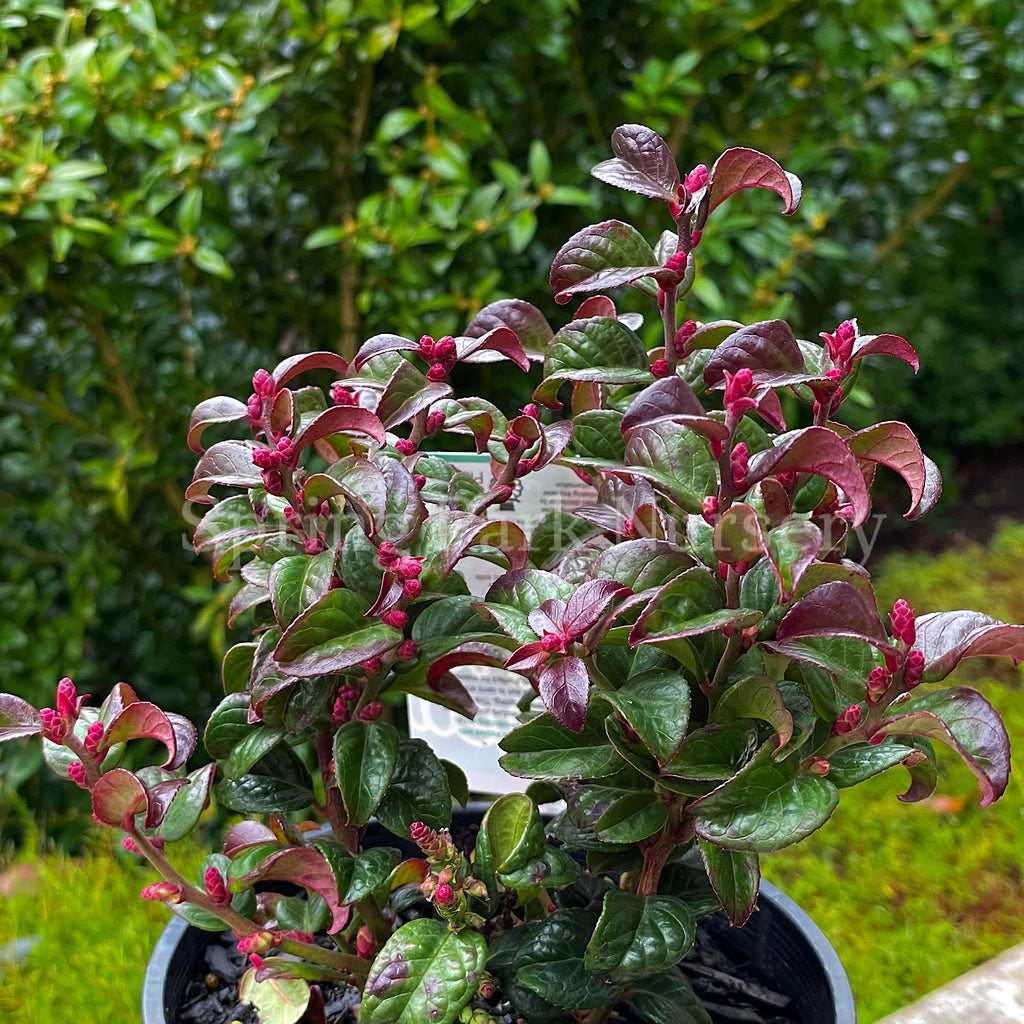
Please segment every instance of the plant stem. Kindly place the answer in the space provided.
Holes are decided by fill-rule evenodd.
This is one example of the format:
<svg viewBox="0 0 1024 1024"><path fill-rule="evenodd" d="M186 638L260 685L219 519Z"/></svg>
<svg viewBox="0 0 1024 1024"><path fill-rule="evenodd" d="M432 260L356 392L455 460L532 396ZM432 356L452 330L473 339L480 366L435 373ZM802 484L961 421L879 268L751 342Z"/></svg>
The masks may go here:
<svg viewBox="0 0 1024 1024"><path fill-rule="evenodd" d="M342 972L360 981L364 981L368 973L370 962L355 955L325 948L314 943L309 943L282 936L279 947L282 951L301 958Z"/></svg>

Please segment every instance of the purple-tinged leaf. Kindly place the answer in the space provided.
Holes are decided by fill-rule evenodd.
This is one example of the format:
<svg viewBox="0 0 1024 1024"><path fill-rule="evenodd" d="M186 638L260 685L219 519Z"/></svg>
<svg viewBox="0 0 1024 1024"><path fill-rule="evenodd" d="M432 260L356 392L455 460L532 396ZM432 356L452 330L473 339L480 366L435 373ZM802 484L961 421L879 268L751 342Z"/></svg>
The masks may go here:
<svg viewBox="0 0 1024 1024"><path fill-rule="evenodd" d="M609 220L585 228L573 235L555 255L549 279L557 302L564 305L575 293L599 291L634 282L662 271L648 243L634 227L619 220Z"/></svg>
<svg viewBox="0 0 1024 1024"><path fill-rule="evenodd" d="M777 431L784 432L788 426L779 396L770 386L756 388L753 396L756 402L755 410L760 417Z"/></svg>
<svg viewBox="0 0 1024 1024"><path fill-rule="evenodd" d="M427 409L435 402L450 397L452 390L451 385L441 382L432 382L409 361L401 359L391 375L377 405L376 414L388 429L393 429L399 425L413 419L417 413Z"/></svg>
<svg viewBox="0 0 1024 1024"><path fill-rule="evenodd" d="M234 422L247 418L248 413L246 404L230 396L218 396L200 402L192 412L187 439L188 446L193 452L202 453L203 449L200 443L200 437L207 427L217 423Z"/></svg>
<svg viewBox="0 0 1024 1024"><path fill-rule="evenodd" d="M919 507L924 496L927 474L924 457L916 437L906 424L898 421L886 421L847 436L846 442L853 454L859 459L885 465L902 476L911 491L911 506L906 516L911 517Z"/></svg>
<svg viewBox="0 0 1024 1024"><path fill-rule="evenodd" d="M503 553L511 569L520 569L526 565L529 547L528 538L518 525L506 520L485 520L469 513L448 510L435 513L423 522L413 554L426 557L421 578L425 586L433 586L448 576L471 546L478 545L496 548Z"/></svg>
<svg viewBox="0 0 1024 1024"><path fill-rule="evenodd" d="M553 330L542 312L531 304L521 299L509 299L496 301L484 307L472 319L463 334L468 337L479 337L499 327L507 327L515 333L530 359L541 360L548 343L553 336Z"/></svg>
<svg viewBox="0 0 1024 1024"><path fill-rule="evenodd" d="M124 769L116 768L102 775L92 790L92 803L93 813L100 822L115 827L123 827L135 814L145 810L147 806L147 793L140 780L132 773Z"/></svg>
<svg viewBox="0 0 1024 1024"><path fill-rule="evenodd" d="M757 380L757 371L771 371L792 374L802 374L806 373L803 355L791 328L787 322L777 319L757 323L733 332L715 349L704 368L704 380L709 389L724 385L724 372L736 373L740 368L748 368L754 372Z"/></svg>
<svg viewBox="0 0 1024 1024"><path fill-rule="evenodd" d="M198 737L195 725L185 716L172 712L167 712L166 716L175 736L175 751L173 756L167 761L163 767L169 770L174 770L183 766L194 752Z"/></svg>
<svg viewBox="0 0 1024 1024"><path fill-rule="evenodd" d="M709 174L710 199L709 210L713 210L730 196L741 190L749 188L763 188L776 192L785 202L784 214L790 214L798 208L802 193L802 186L799 178L783 169L774 159L753 149L739 147L726 150L715 162Z"/></svg>
<svg viewBox="0 0 1024 1024"><path fill-rule="evenodd" d="M746 923L756 906L761 879L758 854L723 849L701 838L698 844L709 880L725 911L731 925L738 928Z"/></svg>
<svg viewBox="0 0 1024 1024"><path fill-rule="evenodd" d="M470 665L481 665L499 668L503 667L508 657L508 651L498 645L481 641L466 641L453 650L434 660L427 672L426 681L430 689L438 693L446 689L449 693L454 692L445 678L453 668ZM459 701L459 711L468 718L474 718L478 706L466 690L465 698Z"/></svg>
<svg viewBox="0 0 1024 1024"><path fill-rule="evenodd" d="M590 679L585 663L577 657L557 656L540 668L537 679L538 692L546 708L562 726L579 734L583 729L588 700Z"/></svg>
<svg viewBox="0 0 1024 1024"><path fill-rule="evenodd" d="M294 400L293 393L288 389L284 389L275 394L270 413L270 424L273 432L278 435L290 433L294 417Z"/></svg>
<svg viewBox="0 0 1024 1024"><path fill-rule="evenodd" d="M874 600L861 589L847 582L837 581L824 584L811 591L794 604L781 621L776 632L776 641L781 644L794 639L809 637L846 637L864 640L883 650L889 648L889 640L878 613Z"/></svg>
<svg viewBox="0 0 1024 1024"><path fill-rule="evenodd" d="M335 353L327 351L316 351L309 353L301 353L286 359L279 364L272 373L275 386L278 390L296 376L313 369L328 369L341 376L347 375L349 370L349 364L343 357Z"/></svg>
<svg viewBox="0 0 1024 1024"><path fill-rule="evenodd" d="M672 154L664 140L650 128L635 123L617 127L610 138L615 158L598 163L591 171L592 176L605 183L651 198L667 202L676 201L680 175Z"/></svg>
<svg viewBox="0 0 1024 1024"><path fill-rule="evenodd" d="M383 444L385 440L384 426L377 416L367 410L354 406L334 406L317 415L294 439L293 447L299 451L330 435L337 434L357 434L367 436L379 444Z"/></svg>
<svg viewBox="0 0 1024 1024"><path fill-rule="evenodd" d="M774 448L757 453L751 457L745 482L748 488L766 477L783 472L807 472L823 476L842 489L853 510L853 526L860 526L870 513L870 497L857 461L844 441L828 428L812 426L778 436Z"/></svg>
<svg viewBox="0 0 1024 1024"><path fill-rule="evenodd" d="M127 705L112 721L103 736L100 750L106 751L116 744L136 739L147 738L156 739L167 748L168 754L164 767L177 766L184 762L178 758L177 746L178 735L167 714L151 702L137 701ZM195 734L193 730L192 736L194 744Z"/></svg>
<svg viewBox="0 0 1024 1024"><path fill-rule="evenodd" d="M327 933L333 933L346 926L349 918L349 909L339 903L337 882L329 863L320 851L310 847L292 847L273 854L238 881L246 883L275 880L292 882L320 895L331 909L332 921Z"/></svg>
<svg viewBox="0 0 1024 1024"><path fill-rule="evenodd" d="M183 778L174 778L162 780L146 786L147 796L146 814L144 824L146 829L158 829L163 822L176 796L181 790L189 785L188 780Z"/></svg>
<svg viewBox="0 0 1024 1024"><path fill-rule="evenodd" d="M767 721L775 731L779 741L777 749L782 750L793 737L794 725L792 714L786 707L782 694L776 681L766 674L748 677L732 685L725 691L714 709L714 721L722 723L749 718Z"/></svg>
<svg viewBox="0 0 1024 1024"><path fill-rule="evenodd" d="M351 590L337 589L329 592L299 616L284 632L273 653L273 660L287 676L302 678L346 671L373 657L380 657L399 645L403 638L400 632L382 623L370 623L365 619L366 603Z"/></svg>
<svg viewBox="0 0 1024 1024"><path fill-rule="evenodd" d="M744 325L736 321L724 320L718 320L699 325L694 332L686 341L686 354L699 350L716 348L734 333L739 330L744 329Z"/></svg>
<svg viewBox="0 0 1024 1024"><path fill-rule="evenodd" d="M1010 657L1016 665L1024 661L1024 625L1007 624L981 613L966 610L926 614L917 618L914 648L921 651L925 659L924 682L936 682L942 680L966 657Z"/></svg>
<svg viewBox="0 0 1024 1024"><path fill-rule="evenodd" d="M889 355L901 360L911 366L916 373L920 367L917 355L913 348L906 340L901 337L889 334L872 336L859 336L855 342L852 353L852 359L856 360L870 355Z"/></svg>
<svg viewBox="0 0 1024 1024"><path fill-rule="evenodd" d="M185 499L201 504L213 504L215 500L209 493L210 487L216 485L235 486L248 488L261 483L261 474L251 459L256 446L252 443L233 440L227 440L213 444L201 457L196 467L193 478L185 493Z"/></svg>
<svg viewBox="0 0 1024 1024"><path fill-rule="evenodd" d="M328 498L342 495L361 516L364 531L372 537L386 517L388 496L387 487L382 471L375 464L366 459L353 456L346 456L331 465L326 473L313 475L307 478L303 491L303 504L307 510L313 509Z"/></svg>
<svg viewBox="0 0 1024 1024"><path fill-rule="evenodd" d="M896 798L902 802L919 802L931 796L937 787L938 777L937 765L931 750L931 743L925 738L919 738L916 742L918 749L916 757L908 757L904 763L911 780L907 790ZM922 749L923 744L928 744L928 750Z"/></svg>
<svg viewBox="0 0 1024 1024"><path fill-rule="evenodd" d="M617 598L630 594L630 589L610 579L597 579L584 582L573 594L567 603L562 621L563 628L572 636L577 637L581 636L607 614Z"/></svg>
<svg viewBox="0 0 1024 1024"><path fill-rule="evenodd" d="M39 734L42 730L42 724L37 710L22 698L4 692L0 697L0 742Z"/></svg>
<svg viewBox="0 0 1024 1024"><path fill-rule="evenodd" d="M596 295L585 299L572 315L572 320L587 319L600 316L617 317L617 311L614 303L608 296Z"/></svg>
<svg viewBox="0 0 1024 1024"><path fill-rule="evenodd" d="M899 713L884 719L872 738L872 742L880 742L880 738L889 735L922 736L942 742L957 751L977 779L981 792L981 806L988 806L1004 794L1008 781L1010 768L1010 747L1008 735L998 714L983 696L970 688L957 687L924 695L898 708Z"/></svg>
<svg viewBox="0 0 1024 1024"><path fill-rule="evenodd" d="M362 344L353 361L353 369L360 372L367 362L380 354L418 350L418 343L410 339L390 333L384 333L373 336Z"/></svg>
<svg viewBox="0 0 1024 1024"><path fill-rule="evenodd" d="M524 371L529 371L530 365L529 358L515 332L509 327L499 326L482 335L474 337L466 336L456 338L457 356L459 360L471 363L494 362L504 357L512 361Z"/></svg>
<svg viewBox="0 0 1024 1024"><path fill-rule="evenodd" d="M662 419L670 419L682 416L705 417L706 412L700 400L690 386L679 377L674 375L656 381L640 393L629 406L622 418L621 427L623 435L627 435L633 428Z"/></svg>
<svg viewBox="0 0 1024 1024"><path fill-rule="evenodd" d="M239 852L248 847L277 842L277 836L271 828L263 823L251 820L244 820L231 827L225 835L222 852L231 859Z"/></svg>
<svg viewBox="0 0 1024 1024"><path fill-rule="evenodd" d="M132 687L126 683L120 682L113 687L101 706L99 712L99 720L107 727L125 707L140 700Z"/></svg>

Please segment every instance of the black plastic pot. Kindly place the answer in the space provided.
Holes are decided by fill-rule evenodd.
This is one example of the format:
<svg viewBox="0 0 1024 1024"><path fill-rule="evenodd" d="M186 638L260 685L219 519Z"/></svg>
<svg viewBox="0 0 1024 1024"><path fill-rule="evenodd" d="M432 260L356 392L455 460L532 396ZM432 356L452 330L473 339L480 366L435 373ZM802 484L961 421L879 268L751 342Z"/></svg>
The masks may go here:
<svg viewBox="0 0 1024 1024"><path fill-rule="evenodd" d="M801 908L773 885L762 883L758 910L743 928L718 927L713 917L711 926L739 962L750 961L772 989L791 997L803 1024L856 1024L856 1012L852 991L841 961L822 932ZM146 970L142 1001L142 1024L175 1024L175 1008L182 1003L189 982L199 970L209 933L190 927L180 919L174 919L160 936Z"/></svg>

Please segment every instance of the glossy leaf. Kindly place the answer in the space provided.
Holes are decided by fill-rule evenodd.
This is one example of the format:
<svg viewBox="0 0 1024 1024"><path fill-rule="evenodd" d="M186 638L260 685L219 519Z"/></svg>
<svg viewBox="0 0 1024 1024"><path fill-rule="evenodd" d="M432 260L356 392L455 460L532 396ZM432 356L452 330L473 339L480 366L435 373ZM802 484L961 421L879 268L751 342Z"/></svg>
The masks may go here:
<svg viewBox="0 0 1024 1024"><path fill-rule="evenodd" d="M499 761L504 770L518 777L544 779L598 778L611 774L622 767L622 760L610 746L603 727L604 713L590 707L582 731L574 732L563 726L550 714L543 714L508 733L498 744L505 753Z"/></svg>
<svg viewBox="0 0 1024 1024"><path fill-rule="evenodd" d="M541 311L529 303L519 299L507 299L492 303L479 310L463 333L469 337L479 337L498 327L507 327L515 333L526 352L534 359L542 358L544 352L553 335L553 331Z"/></svg>
<svg viewBox="0 0 1024 1024"><path fill-rule="evenodd" d="M326 369L343 377L348 371L348 362L342 357L336 353L328 351L316 351L307 353L300 353L285 359L276 366L272 374L276 390L280 389L291 380L304 373L316 369Z"/></svg>
<svg viewBox="0 0 1024 1024"><path fill-rule="evenodd" d="M761 877L758 854L725 849L699 838L698 845L710 881L732 925L739 928L746 923L756 906Z"/></svg>
<svg viewBox="0 0 1024 1024"><path fill-rule="evenodd" d="M533 801L523 793L508 793L498 798L488 809L481 824L481 834L484 838L488 861L493 871L504 873L514 872L534 862L543 854L546 844L543 822Z"/></svg>
<svg viewBox="0 0 1024 1024"><path fill-rule="evenodd" d="M812 522L792 517L767 533L763 538L769 563L778 582L780 602L785 603L792 600L804 574L814 563L821 551L823 540L821 530Z"/></svg>
<svg viewBox="0 0 1024 1024"><path fill-rule="evenodd" d="M725 371L735 374L740 368L748 368L754 372L754 379L757 380L759 371L791 373L803 373L805 369L804 357L791 328L787 322L780 320L762 321L735 331L716 347L705 367L703 373L705 384L710 388L722 385Z"/></svg>
<svg viewBox="0 0 1024 1024"><path fill-rule="evenodd" d="M882 648L888 648L889 642L874 601L861 589L844 580L824 584L811 591L795 603L780 623L775 637L780 644L792 639L808 637L847 637L864 640Z"/></svg>
<svg viewBox="0 0 1024 1024"><path fill-rule="evenodd" d="M936 682L945 678L964 658L981 656L992 657L1002 656L1011 658L1016 665L1024 661L1024 626L1004 623L982 613L967 611L955 611L925 614L917 618L914 648L923 652L925 659L924 681Z"/></svg>
<svg viewBox="0 0 1024 1024"><path fill-rule="evenodd" d="M919 368L918 358L912 346L901 337L889 334L859 336L854 343L852 358L857 359L870 355L889 355L901 360L911 366L916 373Z"/></svg>
<svg viewBox="0 0 1024 1024"><path fill-rule="evenodd" d="M210 794L217 765L210 763L189 774L188 784L177 791L163 814L159 829L159 836L166 841L171 842L183 838L190 833L209 804Z"/></svg>
<svg viewBox="0 0 1024 1024"><path fill-rule="evenodd" d="M205 429L213 424L238 421L248 416L246 404L237 399L227 396L218 396L199 403L192 411L187 439L188 446L193 452L202 453L203 449L200 443L200 438Z"/></svg>
<svg viewBox="0 0 1024 1024"><path fill-rule="evenodd" d="M541 665L537 673L538 692L546 708L560 724L577 733L583 730L589 694L590 678L585 662L580 658L568 656L555 656Z"/></svg>
<svg viewBox="0 0 1024 1024"><path fill-rule="evenodd" d="M330 588L334 568L335 552L330 549L312 557L304 555L287 556L272 564L269 579L270 596L278 623L285 627L325 595Z"/></svg>
<svg viewBox="0 0 1024 1024"><path fill-rule="evenodd" d="M905 704L898 705L898 713L884 719L874 736L922 736L944 743L958 752L978 781L981 792L981 806L987 806L1001 797L1008 783L1010 767L1010 746L1006 730L998 714L980 693L965 687L956 687L923 695Z"/></svg>
<svg viewBox="0 0 1024 1024"><path fill-rule="evenodd" d="M793 757L777 763L770 758L770 747L766 746L739 774L693 804L694 826L698 836L726 849L759 853L776 851L797 842L814 832L828 819L838 802L838 790L828 780L803 771Z"/></svg>
<svg viewBox="0 0 1024 1024"><path fill-rule="evenodd" d="M718 481L717 465L711 454L706 441L686 425L668 420L658 420L633 429L627 440L625 463L628 471L651 481L686 512L699 513L705 496L717 491Z"/></svg>
<svg viewBox="0 0 1024 1024"><path fill-rule="evenodd" d="M478 931L451 932L445 923L434 919L422 918L407 922L396 931L377 955L367 979L361 1004L360 1024L451 1024L476 990L487 958L487 943Z"/></svg>
<svg viewBox="0 0 1024 1024"><path fill-rule="evenodd" d="M23 699L12 694L4 693L0 695L0 742L39 734L42 729L41 721L37 710Z"/></svg>
<svg viewBox="0 0 1024 1024"><path fill-rule="evenodd" d="M591 169L592 176L604 182L650 198L668 202L676 201L680 175L671 152L662 138L650 128L636 124L618 126L612 133L611 142L615 158L601 162Z"/></svg>
<svg viewBox="0 0 1024 1024"><path fill-rule="evenodd" d="M714 709L714 721L721 723L730 722L748 718L753 718L765 721L771 725L779 739L778 749L785 747L793 735L793 718L786 706L778 685L774 679L767 675L754 675L746 678L728 687L722 695Z"/></svg>
<svg viewBox="0 0 1024 1024"><path fill-rule="evenodd" d="M124 828L126 822L136 814L146 810L148 803L147 793L137 776L124 769L116 768L101 776L92 789L92 807L94 815L104 824Z"/></svg>
<svg viewBox="0 0 1024 1024"><path fill-rule="evenodd" d="M144 738L155 739L164 745L168 753L163 767L174 768L183 764L191 754L196 735L190 724L192 745L178 751L178 735L167 714L150 702L137 701L127 705L111 722L102 738L102 749L106 750L118 743Z"/></svg>
<svg viewBox="0 0 1024 1024"><path fill-rule="evenodd" d="M597 696L614 707L660 765L668 763L677 751L685 735L690 709L690 685L678 672L655 670L642 673L630 679L616 691L597 691Z"/></svg>
<svg viewBox="0 0 1024 1024"><path fill-rule="evenodd" d="M310 1001L310 986L305 980L295 979L269 978L263 981L256 981L256 969L249 969L244 973L239 986L239 998L255 1007L262 1024L295 1024L303 1015Z"/></svg>
<svg viewBox="0 0 1024 1024"><path fill-rule="evenodd" d="M712 1019L705 1008L702 1001L694 992L689 982L679 969L673 968L655 976L637 980L632 987L632 1002L648 1022L659 1024L713 1024Z"/></svg>
<svg viewBox="0 0 1024 1024"><path fill-rule="evenodd" d="M333 754L338 785L348 814L348 824L361 826L367 823L388 789L398 764L399 734L390 723L353 720L342 725L334 735Z"/></svg>
<svg viewBox="0 0 1024 1024"><path fill-rule="evenodd" d="M674 758L663 767L663 775L695 780L723 780L731 778L753 758L759 747L758 733L750 721L736 720L725 724L711 724L691 732L679 747Z"/></svg>
<svg viewBox="0 0 1024 1024"><path fill-rule="evenodd" d="M624 435L636 427L661 419L683 416L705 416L706 412L703 405L691 387L678 376L674 375L657 380L638 395L629 406L622 418L621 429Z"/></svg>
<svg viewBox="0 0 1024 1024"><path fill-rule="evenodd" d="M611 889L604 896L601 913L587 948L584 963L589 970L607 972L615 982L626 983L649 976L676 964L693 946L697 925L692 911L680 900L672 896L641 896L618 889Z"/></svg>
<svg viewBox="0 0 1024 1024"><path fill-rule="evenodd" d="M406 835L413 821L420 821L434 829L446 828L451 822L452 799L445 770L429 745L422 739L401 739L394 773L383 799L376 808L375 815L384 827L398 835Z"/></svg>
<svg viewBox="0 0 1024 1024"><path fill-rule="evenodd" d="M798 209L802 194L802 184L796 176L786 171L772 158L753 149L738 147L726 150L715 162L709 174L710 200L708 208L712 210L730 196L743 189L750 188L764 188L777 193L786 205L782 213L789 214Z"/></svg>
<svg viewBox="0 0 1024 1024"><path fill-rule="evenodd" d="M634 844L648 838L666 827L668 820L668 813L665 805L652 790L625 793L617 797L594 824L594 833L601 842ZM616 749L623 756L623 744L617 742Z"/></svg>
<svg viewBox="0 0 1024 1024"><path fill-rule="evenodd" d="M924 457L916 437L905 423L894 421L887 421L859 431L846 437L846 443L857 458L871 462L885 465L902 476L911 492L911 505L905 517L912 518L919 512L925 493L927 474Z"/></svg>
<svg viewBox="0 0 1024 1024"><path fill-rule="evenodd" d="M355 858L347 888L338 890L344 894L339 898L344 905L354 903L380 888L392 874L402 858L400 851L392 847L385 846L369 848L363 851Z"/></svg>
<svg viewBox="0 0 1024 1024"><path fill-rule="evenodd" d="M550 279L556 302L563 304L580 292L596 292L640 280L662 270L653 251L640 233L629 224L616 220L609 220L585 228L573 235L557 252L552 264Z"/></svg>
<svg viewBox="0 0 1024 1024"><path fill-rule="evenodd" d="M837 750L828 757L830 768L828 778L838 789L846 788L860 783L918 754L917 748L891 740L879 744L855 743Z"/></svg>
<svg viewBox="0 0 1024 1024"><path fill-rule="evenodd" d="M251 460L255 446L249 442L226 440L214 444L203 453L194 472L192 481L185 491L185 499L201 504L212 504L216 499L208 493L213 485L252 487L262 482L260 472Z"/></svg>
<svg viewBox="0 0 1024 1024"><path fill-rule="evenodd" d="M274 660L287 675L300 678L344 671L355 667L371 657L379 657L398 646L404 637L400 632L380 622L369 624L365 617L366 603L350 590L336 589L330 591L293 621L283 634L274 651Z"/></svg>

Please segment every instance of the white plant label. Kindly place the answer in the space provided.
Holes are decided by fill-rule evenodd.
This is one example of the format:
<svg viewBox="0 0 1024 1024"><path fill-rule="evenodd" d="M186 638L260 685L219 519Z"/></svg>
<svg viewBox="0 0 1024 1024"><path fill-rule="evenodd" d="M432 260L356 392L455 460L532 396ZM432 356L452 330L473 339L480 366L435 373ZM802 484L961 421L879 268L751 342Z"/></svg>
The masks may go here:
<svg viewBox="0 0 1024 1024"><path fill-rule="evenodd" d="M477 794L499 794L522 789L522 781L507 775L498 764L498 741L517 724L517 702L530 686L524 676L487 666L464 666L453 670L476 701L479 710L473 721L417 697L408 697L409 728L412 736L425 739L445 758L464 769ZM512 521L528 535L548 511L570 512L580 505L595 502L595 491L569 468L552 465L517 481L511 500L490 510L490 518ZM472 594L481 598L503 570L482 559L462 559L458 565ZM489 457L485 454L443 455L455 469L471 474L482 484L489 483Z"/></svg>

